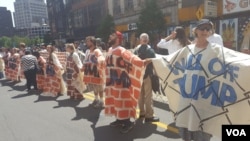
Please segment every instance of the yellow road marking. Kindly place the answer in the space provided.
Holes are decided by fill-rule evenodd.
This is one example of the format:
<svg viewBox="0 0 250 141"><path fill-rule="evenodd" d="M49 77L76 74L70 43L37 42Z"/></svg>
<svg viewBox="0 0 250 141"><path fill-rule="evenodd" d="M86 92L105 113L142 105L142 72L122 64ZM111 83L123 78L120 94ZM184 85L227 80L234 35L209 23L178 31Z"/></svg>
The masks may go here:
<svg viewBox="0 0 250 141"><path fill-rule="evenodd" d="M158 125L157 126L167 130L174 133L178 134L178 132L179 132L177 128L171 126L161 122L153 122L152 124ZM84 97L90 100L94 100L94 95L91 93L84 93ZM137 109L137 115L139 115L139 109Z"/></svg>

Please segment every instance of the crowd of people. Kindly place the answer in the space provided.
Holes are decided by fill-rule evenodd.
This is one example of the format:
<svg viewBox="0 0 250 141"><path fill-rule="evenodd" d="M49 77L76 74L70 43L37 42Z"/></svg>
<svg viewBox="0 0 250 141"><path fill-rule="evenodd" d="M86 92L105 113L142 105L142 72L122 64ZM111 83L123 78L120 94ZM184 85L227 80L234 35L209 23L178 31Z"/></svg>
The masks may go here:
<svg viewBox="0 0 250 141"><path fill-rule="evenodd" d="M154 67L151 59L156 57L155 51L149 44L150 41L147 33L140 34L140 44L134 48L133 52L122 47L123 36L121 32L117 31L113 31L108 42L110 48L104 53L100 47L100 40L92 36L86 37L85 41L87 49L83 51L79 51L79 42L65 44L66 56L66 63L62 64L57 56L55 48L51 45L44 46L39 50L32 51L26 48L25 43L20 43L20 47L5 50L1 49L0 54L0 78L4 78L19 82L23 72L26 82L27 91L31 91L32 85L35 90L42 91L41 95L48 96L57 96L67 94L71 100L84 100L84 91L88 90L93 91L95 98L91 105L96 108L105 108L105 114L115 116L115 121L109 124L113 127L119 126L121 133L126 133L132 129L135 125L131 118L136 119L136 106L138 105L140 111L139 118L144 119L145 122L158 122L159 118L154 114L152 93L152 84L151 77L154 73ZM185 34L183 27L177 26L172 34L160 40L156 47L168 49L170 55L188 45L192 45L195 50L200 50L204 49L212 42L218 41L223 46L222 38L215 36L213 24L207 19L199 21L194 31L195 41L190 41ZM180 135L184 141L197 140L208 141L212 136L199 130L191 131L186 128L180 126ZM140 68L142 73L138 73L140 81L138 89L132 85L137 85L130 77L129 73L135 71L134 68ZM17 69L16 76L10 77L7 72L10 69ZM37 84L38 79L44 82ZM139 91L139 97L135 94ZM47 53L47 57L42 55ZM126 108L124 105L128 105Z"/></svg>

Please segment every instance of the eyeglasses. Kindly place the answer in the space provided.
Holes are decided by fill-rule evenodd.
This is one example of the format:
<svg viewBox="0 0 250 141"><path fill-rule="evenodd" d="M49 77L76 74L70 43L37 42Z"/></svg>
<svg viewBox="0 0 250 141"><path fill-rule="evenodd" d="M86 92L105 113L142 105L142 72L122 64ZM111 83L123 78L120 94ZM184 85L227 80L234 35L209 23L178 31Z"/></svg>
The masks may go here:
<svg viewBox="0 0 250 141"><path fill-rule="evenodd" d="M198 27L197 29L202 31L207 30L205 31L210 31L211 29L211 27Z"/></svg>

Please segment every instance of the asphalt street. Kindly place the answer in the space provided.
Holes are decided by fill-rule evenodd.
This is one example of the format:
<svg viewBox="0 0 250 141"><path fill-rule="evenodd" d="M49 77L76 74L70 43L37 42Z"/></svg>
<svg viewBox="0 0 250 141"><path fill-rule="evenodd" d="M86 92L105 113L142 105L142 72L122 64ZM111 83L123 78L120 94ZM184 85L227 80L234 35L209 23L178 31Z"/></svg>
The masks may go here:
<svg viewBox="0 0 250 141"><path fill-rule="evenodd" d="M140 119L136 120L136 123L134 127L129 133L123 134L118 131L120 131L119 127L115 128L110 127L109 123L115 120L115 118L106 116L103 109L97 109L88 105L93 102L94 97L92 93L85 93L84 95L86 99L81 101L70 100L68 96L52 97L45 97L40 95L40 92L34 91L27 92L25 88L25 80L19 83L15 83L7 80L0 80L0 141L76 141L140 141L144 140L149 141L181 141L177 129L174 124L172 116L168 108L167 100L163 95L155 94L154 97L155 115L160 118L160 122L152 123L145 123ZM220 141L220 139L214 137L211 141Z"/></svg>

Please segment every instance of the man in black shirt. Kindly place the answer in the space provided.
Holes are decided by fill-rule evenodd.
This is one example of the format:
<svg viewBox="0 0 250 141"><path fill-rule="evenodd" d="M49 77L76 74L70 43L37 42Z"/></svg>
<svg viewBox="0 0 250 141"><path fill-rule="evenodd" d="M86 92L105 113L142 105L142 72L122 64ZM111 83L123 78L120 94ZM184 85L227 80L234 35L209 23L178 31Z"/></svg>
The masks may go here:
<svg viewBox="0 0 250 141"><path fill-rule="evenodd" d="M140 118L144 118L145 116L145 122L158 122L159 120L159 118L154 116L152 90L152 81L151 77L153 74L153 64L151 63L147 65L143 79L143 83L141 89L139 100ZM134 53L139 56L142 60L148 58L155 58L156 56L154 50L148 45L149 39L149 38L148 34L144 33L143 32L140 36L140 45L138 45L135 49Z"/></svg>

